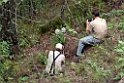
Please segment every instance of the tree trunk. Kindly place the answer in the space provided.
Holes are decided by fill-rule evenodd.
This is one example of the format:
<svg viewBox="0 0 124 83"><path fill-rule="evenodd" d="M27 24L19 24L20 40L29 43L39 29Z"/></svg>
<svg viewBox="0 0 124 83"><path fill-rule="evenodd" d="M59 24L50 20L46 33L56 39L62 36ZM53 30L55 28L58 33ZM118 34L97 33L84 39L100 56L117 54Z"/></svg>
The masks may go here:
<svg viewBox="0 0 124 83"><path fill-rule="evenodd" d="M9 51L10 49L10 55L12 55L18 52L19 51L18 38L17 28L15 24L15 12L14 5L15 5L13 0L10 0L6 3L2 3L2 7L1 8L2 12L0 12L2 15L0 19L1 21L2 28L0 32L0 36L2 40L7 41L9 42L10 46Z"/></svg>
<svg viewBox="0 0 124 83"><path fill-rule="evenodd" d="M64 13L65 7L65 0L60 0L62 1L61 12L61 17L63 22L62 27L66 26L65 25L64 23L65 21L65 17Z"/></svg>

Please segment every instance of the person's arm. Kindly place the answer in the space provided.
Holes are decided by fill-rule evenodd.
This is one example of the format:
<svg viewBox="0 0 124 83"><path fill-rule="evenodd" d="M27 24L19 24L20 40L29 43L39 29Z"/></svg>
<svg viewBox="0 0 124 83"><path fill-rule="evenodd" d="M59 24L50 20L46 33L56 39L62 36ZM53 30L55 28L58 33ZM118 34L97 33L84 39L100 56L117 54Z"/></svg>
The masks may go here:
<svg viewBox="0 0 124 83"><path fill-rule="evenodd" d="M91 33L90 28L90 21L89 23L87 19L86 24L86 33L89 34Z"/></svg>
<svg viewBox="0 0 124 83"><path fill-rule="evenodd" d="M64 54L64 46L62 46L62 54Z"/></svg>

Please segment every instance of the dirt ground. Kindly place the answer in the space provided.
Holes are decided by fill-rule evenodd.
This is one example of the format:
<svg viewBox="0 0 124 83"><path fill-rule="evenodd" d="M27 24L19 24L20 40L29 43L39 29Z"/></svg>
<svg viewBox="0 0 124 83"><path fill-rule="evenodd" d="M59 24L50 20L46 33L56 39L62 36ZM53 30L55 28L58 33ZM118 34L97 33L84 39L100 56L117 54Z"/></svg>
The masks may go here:
<svg viewBox="0 0 124 83"><path fill-rule="evenodd" d="M42 51L46 53L46 55L49 51L54 49L54 46L52 41L50 41L50 37L51 37L47 32L41 39L41 40L34 45L33 45L25 50L23 52L28 54L36 52L41 52ZM75 55L78 42L78 38L69 36L70 35L66 35L65 39L66 41L65 45L64 43L65 50L64 48L66 59L69 60L70 60L71 57Z"/></svg>
<svg viewBox="0 0 124 83"><path fill-rule="evenodd" d="M75 71L71 68L71 63L74 62L79 63L77 62L81 59L80 58L76 58L74 57L76 52L77 46L79 39L78 40L77 35L75 36L73 36L66 34L65 35L66 42L64 46L65 47L64 51L65 51L66 62L69 62L66 65L66 72L64 76L64 78L69 78L70 81L71 79L71 83L87 83L87 79L89 81L90 78L91 80L91 82L88 83L93 83L92 80L94 80L93 79L84 75L85 76L77 76ZM53 42L51 41L50 40L51 35L49 33L45 33L47 34L44 34L44 36L42 36L41 40L34 45L33 45L25 50L23 52L27 54L32 54L30 53L34 54L35 52L39 53L37 52L45 52L46 56L47 55L49 51L54 49ZM56 83L58 79L58 77L56 76L45 78L47 77L42 76L41 78L40 76L40 82L43 83ZM40 64L36 62L36 65L39 71L39 72L43 72L45 68L45 65ZM94 49L90 46L86 48L85 47L84 54L86 54L90 51ZM118 82L110 79L109 82L106 83L116 83ZM115 43L111 43L110 39L109 41L108 39L107 44L110 44L111 46ZM30 57L28 56L27 55L26 59L30 60ZM84 60L87 58L85 57L83 57L83 59L80 60ZM33 66L33 68L35 71L36 72L35 68ZM23 60L25 64L25 61L27 61L27 60ZM64 83L63 81L62 83ZM34 57L35 59L35 56ZM48 79L50 80L47 80Z"/></svg>
<svg viewBox="0 0 124 83"><path fill-rule="evenodd" d="M64 49L66 60L68 63L66 66L66 73L64 77L66 77L70 79L72 79L70 80L74 83L83 83L83 79L87 79L87 77L80 77L76 76L76 72L75 71L71 69L71 62L78 62L79 60L79 58L74 58L74 55L75 57L78 42L78 38L74 36L73 37L68 35L65 36L66 42L64 46L66 48ZM35 45L33 45L25 50L23 52L27 54L35 53L36 52L40 52L42 51L46 53L46 55L47 55L49 51L54 49L54 47L51 41L50 40L51 35L48 34L50 33L46 33L41 39L39 43L38 41ZM48 80L47 82L45 77L41 78L42 83L55 83L55 82L57 79L56 75L55 77L51 77L49 81ZM41 65L37 63L36 65L38 65L36 66L40 65L39 67L39 71L43 72L42 71L44 70L45 66L43 65ZM30 57L26 57L29 59L30 59ZM26 61L25 59L24 63Z"/></svg>

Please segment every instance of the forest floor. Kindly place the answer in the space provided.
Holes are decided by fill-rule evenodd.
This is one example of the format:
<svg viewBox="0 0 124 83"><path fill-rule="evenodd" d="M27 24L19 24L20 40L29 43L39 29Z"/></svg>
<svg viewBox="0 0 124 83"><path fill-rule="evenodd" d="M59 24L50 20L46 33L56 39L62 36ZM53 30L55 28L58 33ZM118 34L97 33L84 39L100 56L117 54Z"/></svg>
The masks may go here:
<svg viewBox="0 0 124 83"><path fill-rule="evenodd" d="M86 78L84 77L80 77L76 76L74 70L71 69L71 62L75 62L76 60L76 62L79 60L74 58L76 51L77 44L78 42L78 38L70 36L65 34L66 35L65 40L66 38L66 44L63 46L65 47L64 52L65 50L66 64L67 62L65 69L66 67L66 72L64 76L65 77L69 78L68 77L73 81L78 81L79 79L79 81L83 79L80 78ZM53 50L54 46L53 48L53 44L50 40L50 36L51 37L47 32L41 39L41 41L37 43L38 44L32 46L25 50L24 49L24 53L28 54L29 56L32 52L33 54L37 52L37 53L40 52L45 52L46 54L47 55L50 50ZM57 77L55 76L52 77L51 76L49 80L48 81L46 77L41 78L41 83L55 83L57 79ZM40 74L41 73L44 71L45 67L45 65L41 65L39 69L40 72L41 70ZM30 60L30 57L27 58ZM38 65L37 63L36 65ZM80 82L76 82L78 83Z"/></svg>
<svg viewBox="0 0 124 83"><path fill-rule="evenodd" d="M18 57L16 57L20 59L19 66L20 64L20 69L18 70L16 80L15 78L15 83L16 83L20 80L17 79L20 77L24 77L26 76L30 78L27 80L25 80L22 78L20 83L118 83L120 79L114 80L116 79L114 79L119 72L119 71L120 70L115 67L120 65L117 62L116 57L123 56L114 51L114 45L115 47L118 43L118 40L124 40L124 31L120 30L118 30L117 19L114 17L112 17L108 19L110 23L112 26L110 27L108 32L109 36L109 37L104 40L104 42L98 45L86 47L84 51L84 56L77 58L74 57L76 52L79 39L85 36L87 36L86 35L85 31L81 30L77 31L79 33L75 34L69 33L64 33L64 35L66 42L64 46L65 47L64 52L65 50L66 63L65 67L65 71L64 75L60 75L50 76L46 77L44 74L45 67L45 63L48 55L48 53L50 50L54 50L54 46L52 41L50 41L50 37L52 37L51 32L49 31L42 36L38 42L23 50L20 55L23 55ZM52 15L48 18L51 18L55 15L50 13L48 14ZM118 17L119 20L122 17ZM80 27L79 27L80 29L82 28ZM47 14L42 14L45 15Z"/></svg>
<svg viewBox="0 0 124 83"><path fill-rule="evenodd" d="M110 65L108 64L112 64L113 62L114 57L112 58L113 57L109 54L108 53L114 54L116 55L117 53L113 51L113 46L117 44L117 40L110 37L106 38L105 42L104 42L98 46L103 46L108 50L105 52L102 51L104 50L100 50L97 46L92 46L94 47L88 46L90 47L85 48L84 53L85 56L80 56L82 57L76 58L74 57L76 52L78 42L79 38L77 38L83 34L84 33L79 33L75 35L70 35L67 33L65 33L66 44L65 45L65 50L64 48L66 59L65 74L61 76L62 75L56 76L58 75L45 77L43 74L43 72L45 68L45 64L39 63L38 60L39 53L44 52L46 57L47 57L48 52L54 48L53 44L50 40L51 35L48 33L47 33L43 35L40 41L23 51L24 54L26 54L25 58L23 58L22 63L23 61L22 68L24 70L30 67L26 66L28 65L24 65L27 61L32 59L33 58L29 55L33 54L34 65L32 65L31 70L35 73L39 72L40 74L40 76L36 75L36 77L35 81L40 81L39 83L99 83L98 79L93 77L87 74L85 74L87 73L82 71L85 69L82 66L84 66L88 63L85 62L89 60L87 59L93 59L96 57L92 55L101 54L99 55L103 57L101 58L97 58L99 59L103 62L99 62L103 64L104 68L106 68ZM105 78L106 80L106 82L101 82L104 83L118 83L116 82L120 80L113 80L111 76L109 77L111 78ZM34 76L32 77L30 76L30 81L33 80ZM90 75L90 73L93 70L89 69L88 72ZM116 32L111 30L108 32ZM28 81L24 83L32 83ZM80 66L81 67L83 68L82 70L81 70ZM116 70L115 72L114 76L116 74ZM72 67L77 67L77 69L75 68ZM32 74L28 74L30 75L31 75ZM91 52L91 56L90 54ZM104 63L105 61L105 65ZM80 69L78 69L79 67ZM37 83L39 82L35 82Z"/></svg>

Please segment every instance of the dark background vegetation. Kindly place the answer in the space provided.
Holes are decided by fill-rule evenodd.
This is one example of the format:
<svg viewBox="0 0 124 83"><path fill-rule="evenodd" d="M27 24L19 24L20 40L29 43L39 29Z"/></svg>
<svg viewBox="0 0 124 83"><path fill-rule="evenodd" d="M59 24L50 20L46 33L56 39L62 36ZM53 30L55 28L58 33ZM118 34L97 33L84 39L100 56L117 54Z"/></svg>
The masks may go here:
<svg viewBox="0 0 124 83"><path fill-rule="evenodd" d="M124 76L124 31L124 0L1 0L0 3L0 83L122 83L122 79ZM86 35L85 29L85 25L86 19L91 18L91 11L95 8L99 9L100 15L101 17L106 19L108 26L108 36L102 44L93 46L93 47L86 48L84 52L84 56L81 57L77 60L73 58L75 54L77 46L78 40ZM65 72L64 76L63 74L55 76L51 76L45 77L44 74L44 69L46 64L48 51L54 49L55 41L51 41L50 38L57 39L55 34L53 36L55 29L60 29L64 26L66 26L66 32L62 35L65 39L65 44L64 42L65 49L66 63Z"/></svg>

